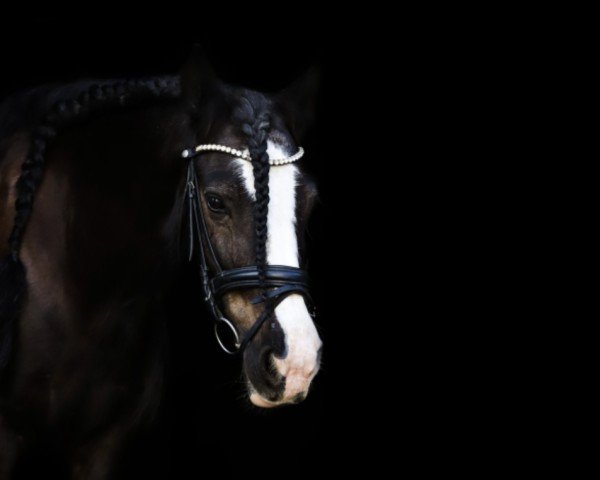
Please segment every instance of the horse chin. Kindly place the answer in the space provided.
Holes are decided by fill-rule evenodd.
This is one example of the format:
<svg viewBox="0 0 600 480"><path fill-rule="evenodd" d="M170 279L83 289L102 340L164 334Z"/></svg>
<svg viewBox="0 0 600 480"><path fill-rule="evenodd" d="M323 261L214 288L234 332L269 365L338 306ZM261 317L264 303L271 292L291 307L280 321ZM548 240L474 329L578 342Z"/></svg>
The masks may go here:
<svg viewBox="0 0 600 480"><path fill-rule="evenodd" d="M270 400L266 398L258 392L250 382L247 382L248 393L250 402L254 405L261 408L273 408L281 406L286 404L286 402L279 400Z"/></svg>
<svg viewBox="0 0 600 480"><path fill-rule="evenodd" d="M265 408L274 408L283 404L280 402L274 402L266 399L259 394L255 391L251 391L249 398L252 403L253 404L258 407Z"/></svg>

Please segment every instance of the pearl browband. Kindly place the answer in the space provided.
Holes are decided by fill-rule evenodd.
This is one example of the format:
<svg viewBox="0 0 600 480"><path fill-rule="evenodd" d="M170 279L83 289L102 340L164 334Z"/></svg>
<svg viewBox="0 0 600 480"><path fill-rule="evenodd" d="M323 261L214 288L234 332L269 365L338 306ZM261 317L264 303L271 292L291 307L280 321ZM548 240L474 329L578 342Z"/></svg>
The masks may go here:
<svg viewBox="0 0 600 480"><path fill-rule="evenodd" d="M251 161L251 158L247 150L243 151L222 145L216 144L202 144L190 149L187 149L182 152L182 158L188 158L197 155L202 152L212 151L229 154L247 161ZM301 159L304 154L304 148L299 147L298 152L291 156L286 158L270 158L269 161L270 165L277 166L293 163Z"/></svg>

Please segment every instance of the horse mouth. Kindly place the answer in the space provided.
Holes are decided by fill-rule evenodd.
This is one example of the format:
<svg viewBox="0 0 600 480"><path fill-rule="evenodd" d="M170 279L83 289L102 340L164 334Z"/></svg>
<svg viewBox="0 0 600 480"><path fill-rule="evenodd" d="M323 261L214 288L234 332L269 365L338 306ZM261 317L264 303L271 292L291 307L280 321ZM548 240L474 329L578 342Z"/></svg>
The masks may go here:
<svg viewBox="0 0 600 480"><path fill-rule="evenodd" d="M277 407L284 404L281 402L271 401L263 397L255 391L252 391L249 396L249 398L252 404L258 407L265 408L272 408Z"/></svg>
<svg viewBox="0 0 600 480"><path fill-rule="evenodd" d="M303 392L296 395L290 399L274 400L270 400L264 397L254 388L250 382L248 382L248 386L249 398L250 402L254 405L261 408L273 408L282 406L291 405L297 404L303 401L307 397L307 392Z"/></svg>
<svg viewBox="0 0 600 480"><path fill-rule="evenodd" d="M248 398L252 404L258 407L263 408L272 408L277 407L285 403L278 400L271 400L265 397L258 392L256 388L252 385L251 381L247 380L247 386Z"/></svg>
<svg viewBox="0 0 600 480"><path fill-rule="evenodd" d="M254 387L250 381L247 381L248 398L253 405L262 408L273 408L281 406L288 404L289 403L280 399L272 400L267 398L259 393L257 389Z"/></svg>

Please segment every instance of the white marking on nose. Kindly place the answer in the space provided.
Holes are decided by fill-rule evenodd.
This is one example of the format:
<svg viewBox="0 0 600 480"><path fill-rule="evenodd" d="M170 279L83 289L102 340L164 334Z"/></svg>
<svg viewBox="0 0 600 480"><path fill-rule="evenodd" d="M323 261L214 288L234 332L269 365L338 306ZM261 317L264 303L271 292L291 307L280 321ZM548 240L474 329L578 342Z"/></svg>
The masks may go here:
<svg viewBox="0 0 600 480"><path fill-rule="evenodd" d="M287 350L287 355L282 359L275 358L274 363L281 374L286 377L286 384L283 399L292 399L298 394L306 392L312 380L318 371L319 351L322 344L314 324L307 310L304 300L300 295L292 294L285 299L275 310L277 318L285 334Z"/></svg>
<svg viewBox="0 0 600 480"><path fill-rule="evenodd" d="M306 391L318 369L318 353L322 344L314 324L310 316L303 298L297 294L292 294L283 300L275 309L276 316L285 336L287 350L285 359L275 359L275 364L281 374L286 377L286 386L283 398L288 399ZM273 265L299 266L298 253L298 244L296 232L296 185L297 167L292 164L278 166L272 166L269 175L270 200L268 218L267 263ZM255 193L252 167L249 162L241 159L237 161L244 184L250 195L254 198ZM268 155L273 158L286 157L295 152L287 152L280 145L268 141Z"/></svg>

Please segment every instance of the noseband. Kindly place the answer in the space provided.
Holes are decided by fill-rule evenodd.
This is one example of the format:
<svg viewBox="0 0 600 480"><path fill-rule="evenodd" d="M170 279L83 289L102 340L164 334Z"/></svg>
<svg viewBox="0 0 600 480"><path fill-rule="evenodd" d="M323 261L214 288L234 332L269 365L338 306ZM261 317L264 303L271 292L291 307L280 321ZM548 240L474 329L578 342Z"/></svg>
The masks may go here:
<svg viewBox="0 0 600 480"><path fill-rule="evenodd" d="M220 346L227 354L234 354L242 352L280 303L290 294L301 294L310 305L312 303L308 289L308 277L305 271L296 267L277 265L267 265L263 281L261 282L259 266L252 266L230 269L223 269L210 239L204 214L200 201L197 174L193 159L204 152L211 151L227 154L250 162L250 156L245 152L221 145L208 144L182 151L182 157L188 161L186 188L186 194L188 206L189 252L188 261L193 260L194 244L198 244L198 255L204 298L213 319L215 335ZM270 289L251 300L252 304L264 303L264 309L251 328L242 337L232 322L226 318L219 307L219 300L227 292L264 287ZM224 325L231 331L235 339L234 348L228 348L222 340L218 330ZM304 152L301 147L296 154L290 157L281 159L270 159L269 163L273 166L285 165L299 160ZM212 277L207 258L208 254L214 271Z"/></svg>

